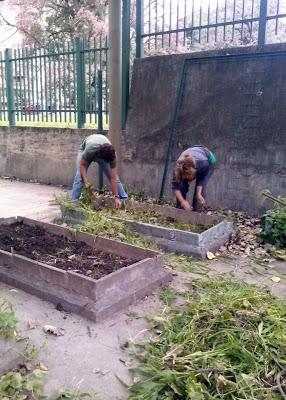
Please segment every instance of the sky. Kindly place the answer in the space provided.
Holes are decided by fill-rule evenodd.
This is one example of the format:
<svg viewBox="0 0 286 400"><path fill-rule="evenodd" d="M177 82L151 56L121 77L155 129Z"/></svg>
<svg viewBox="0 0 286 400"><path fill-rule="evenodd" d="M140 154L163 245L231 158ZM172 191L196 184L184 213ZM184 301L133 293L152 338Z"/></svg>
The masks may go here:
<svg viewBox="0 0 286 400"><path fill-rule="evenodd" d="M14 48L21 44L22 39L20 33L16 32L16 28L7 26L4 22L0 24L0 50L4 50L6 48ZM0 4L0 12L9 22L14 23L15 23L16 14L15 11L11 10L11 7L6 5L5 1L1 1Z"/></svg>

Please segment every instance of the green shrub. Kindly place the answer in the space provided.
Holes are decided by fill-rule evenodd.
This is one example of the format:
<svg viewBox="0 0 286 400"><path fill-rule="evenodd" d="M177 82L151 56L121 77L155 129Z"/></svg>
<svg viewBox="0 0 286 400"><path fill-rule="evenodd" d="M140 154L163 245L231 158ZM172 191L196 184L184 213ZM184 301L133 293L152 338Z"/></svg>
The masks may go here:
<svg viewBox="0 0 286 400"><path fill-rule="evenodd" d="M267 242L281 248L286 248L286 207L276 204L275 204L272 209L268 211L263 215L261 220L262 224L262 230L261 237L264 242Z"/></svg>

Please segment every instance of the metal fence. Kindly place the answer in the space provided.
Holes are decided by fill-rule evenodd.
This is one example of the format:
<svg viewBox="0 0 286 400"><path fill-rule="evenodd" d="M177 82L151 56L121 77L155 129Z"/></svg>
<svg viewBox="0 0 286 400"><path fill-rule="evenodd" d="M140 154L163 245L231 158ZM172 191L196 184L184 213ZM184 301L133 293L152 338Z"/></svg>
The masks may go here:
<svg viewBox="0 0 286 400"><path fill-rule="evenodd" d="M200 49L208 44L216 43L218 48L227 45L237 45L260 44L286 41L286 0L137 0L136 13L136 30L137 34L136 53L137 57L157 53L163 50L164 52L189 51L196 48Z"/></svg>
<svg viewBox="0 0 286 400"><path fill-rule="evenodd" d="M43 47L30 47L14 50L7 49L4 53L0 53L0 124L21 125L40 125L47 126L51 125L77 127L81 128L85 126L92 127L99 125L108 124L108 77L107 73L108 63L107 51L108 53L107 38L100 38L87 41L77 38L74 43L60 44L53 43Z"/></svg>

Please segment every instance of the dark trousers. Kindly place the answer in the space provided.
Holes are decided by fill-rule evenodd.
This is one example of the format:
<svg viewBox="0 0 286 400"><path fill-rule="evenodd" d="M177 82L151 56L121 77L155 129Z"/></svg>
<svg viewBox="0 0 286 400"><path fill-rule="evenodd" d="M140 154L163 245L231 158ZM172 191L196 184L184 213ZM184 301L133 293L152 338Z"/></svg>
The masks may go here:
<svg viewBox="0 0 286 400"><path fill-rule="evenodd" d="M203 181L198 185L198 182L196 181L195 189L194 194L192 206L193 207L193 211L197 212L201 212L202 211L202 207L201 206L197 201L196 196L197 186L203 186L202 187L202 195L205 199L206 197L206 191L208 182L214 171L214 165L211 165L208 172ZM189 191L189 184L188 180L184 180L179 183L179 189L184 199L186 199L188 191ZM180 203L177 199L176 208L182 208Z"/></svg>

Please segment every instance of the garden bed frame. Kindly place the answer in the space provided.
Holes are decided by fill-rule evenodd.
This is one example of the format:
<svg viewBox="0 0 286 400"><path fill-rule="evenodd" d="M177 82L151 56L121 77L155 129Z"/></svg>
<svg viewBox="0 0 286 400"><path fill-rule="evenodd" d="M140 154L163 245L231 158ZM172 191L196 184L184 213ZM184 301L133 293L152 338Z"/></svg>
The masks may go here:
<svg viewBox="0 0 286 400"><path fill-rule="evenodd" d="M138 262L109 274L97 280L93 279L72 271L65 271L14 253L12 248L10 253L0 249L0 281L23 290L53 303L63 310L76 313L95 321L102 320L109 317L114 313L134 303L139 299L149 294L157 287L166 283L171 280L171 274L165 271L163 267L163 258L161 254L116 241L85 233L74 233L67 228L22 217L0 219L0 226L20 222L32 226L40 226L51 233L88 244L98 250L113 253L119 256L138 259Z"/></svg>
<svg viewBox="0 0 286 400"><path fill-rule="evenodd" d="M128 219L116 217L111 217L126 224L132 230L155 240L157 244L161 249L176 253L194 256L203 259L206 257L208 251L215 251L228 242L233 232L233 223L225 219L221 216L215 216L202 213L192 212L179 209L166 205L161 205L146 203L142 203L128 200L130 201L124 202L124 206L127 211L135 212L155 213L161 216L167 217L176 221L180 221L194 225L199 225L206 228L202 233L196 233L173 228L165 227L149 223L140 222L135 220L136 214L133 219ZM63 220L67 223L83 223L88 217L88 213L83 209L71 209L62 205L62 214ZM92 205L95 210L114 207L114 200L106 196L94 196Z"/></svg>

